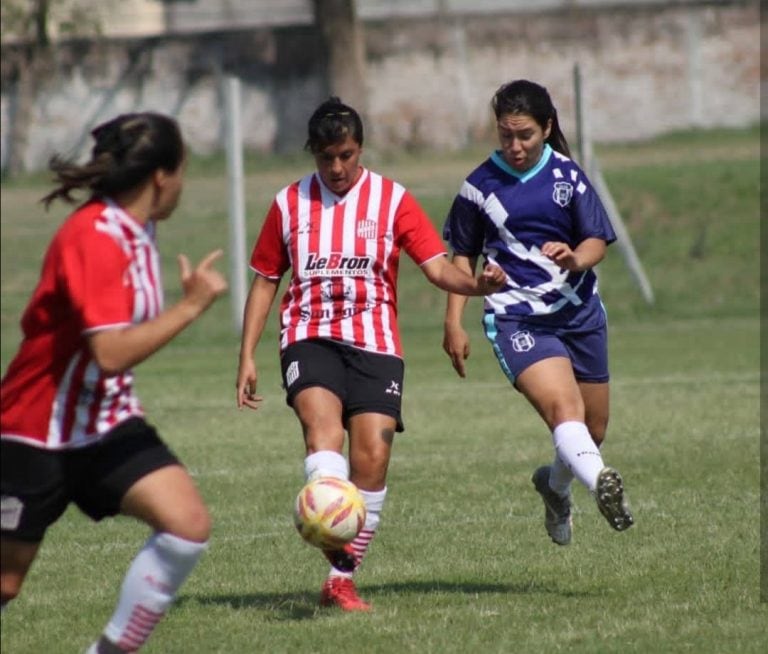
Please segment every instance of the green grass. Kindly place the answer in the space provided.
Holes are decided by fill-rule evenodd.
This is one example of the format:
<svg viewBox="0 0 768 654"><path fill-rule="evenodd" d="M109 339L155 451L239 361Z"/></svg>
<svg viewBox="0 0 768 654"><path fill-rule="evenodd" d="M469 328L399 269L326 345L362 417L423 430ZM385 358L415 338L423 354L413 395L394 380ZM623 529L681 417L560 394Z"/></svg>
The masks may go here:
<svg viewBox="0 0 768 654"><path fill-rule="evenodd" d="M443 297L405 260L399 282L407 366L404 414L407 432L396 441L389 479L389 493L381 529L357 578L361 594L376 606L371 615L347 615L315 608L326 565L321 556L299 540L291 525L290 506L301 481L302 444L297 422L285 405L279 385L274 319L260 351L261 389L267 400L259 413L236 411L233 400L238 342L227 301L220 302L200 322L136 372L149 416L194 473L216 520L210 549L148 644L147 651L168 654L361 651L374 653L645 652L764 652L768 647L768 609L760 603L759 278L758 140L756 130L683 134L648 143L601 148L598 155L658 299L648 308L614 247L600 269L601 291L611 316L612 414L604 458L623 472L638 522L622 535L610 530L583 489L576 488L574 544L564 549L551 544L542 529L542 508L529 480L533 468L550 458L550 437L533 411L504 380L479 330L480 301L471 300L466 322L474 341L466 380L456 378L440 348ZM123 572L148 532L125 518L93 525L72 509L50 531L20 598L2 614L3 653L81 652L109 619ZM2 365L4 370L18 343L18 316L35 281L43 247L62 214L60 208L46 215L33 201L46 189L36 179L4 184L2 192ZM184 205L160 233L169 301L177 295L174 253L184 251L195 257L226 242L226 186L219 167L211 161L192 165ZM407 183L439 224L461 179L481 155L377 160L377 168ZM254 237L273 192L308 169L309 159L248 166L249 239ZM694 152L697 165L681 165Z"/></svg>

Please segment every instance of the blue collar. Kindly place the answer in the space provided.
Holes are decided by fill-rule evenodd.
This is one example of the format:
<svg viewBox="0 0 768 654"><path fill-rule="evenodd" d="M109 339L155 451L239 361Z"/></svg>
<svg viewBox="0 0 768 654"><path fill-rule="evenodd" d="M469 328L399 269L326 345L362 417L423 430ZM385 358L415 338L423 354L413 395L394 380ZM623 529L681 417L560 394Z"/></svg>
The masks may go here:
<svg viewBox="0 0 768 654"><path fill-rule="evenodd" d="M522 173L509 166L503 158L499 150L494 151L491 155L491 159L499 168L523 182L527 181L538 173L548 162L553 152L551 146L545 143L540 159L532 168Z"/></svg>

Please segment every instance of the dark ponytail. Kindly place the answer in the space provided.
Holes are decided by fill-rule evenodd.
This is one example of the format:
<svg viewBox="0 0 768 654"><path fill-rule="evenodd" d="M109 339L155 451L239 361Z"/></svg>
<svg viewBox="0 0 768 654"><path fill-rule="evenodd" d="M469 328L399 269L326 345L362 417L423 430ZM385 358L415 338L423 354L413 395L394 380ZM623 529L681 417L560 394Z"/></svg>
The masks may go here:
<svg viewBox="0 0 768 654"><path fill-rule="evenodd" d="M48 164L58 186L40 200L47 206L58 197L67 202L74 202L72 191L88 189L93 197L115 195L139 186L158 169L172 172L178 169L184 158L184 144L178 124L173 118L157 113L146 112L121 115L94 128L91 133L95 141L89 162L81 165L58 155L53 156Z"/></svg>

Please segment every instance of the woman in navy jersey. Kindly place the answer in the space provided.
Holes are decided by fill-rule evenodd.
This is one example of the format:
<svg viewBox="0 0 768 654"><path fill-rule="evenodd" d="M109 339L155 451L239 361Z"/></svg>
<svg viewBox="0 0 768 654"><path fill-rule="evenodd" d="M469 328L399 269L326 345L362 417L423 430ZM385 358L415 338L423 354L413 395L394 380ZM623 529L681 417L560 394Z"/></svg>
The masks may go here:
<svg viewBox="0 0 768 654"><path fill-rule="evenodd" d="M132 368L158 350L202 314L226 288L225 278L212 267L222 251L211 252L194 269L184 255L178 255L183 298L164 310L159 257L155 241L156 224L170 218L181 195L186 151L176 120L157 113L123 114L95 128L91 159L82 165L55 156L50 163L58 185L42 200L47 206L56 199L72 201L72 192L85 191L89 197L62 223L47 249L39 282L21 319L23 340L2 381L1 427L2 469L2 549L0 574L3 606L17 596L47 530L72 502L94 521L121 513L145 522L154 531L127 570L116 608L100 639L89 647L88 654L115 654L138 651L169 607L177 591L206 548L211 528L209 513L190 475L144 418L143 408L135 393Z"/></svg>
<svg viewBox="0 0 768 654"><path fill-rule="evenodd" d="M323 476L348 478L360 488L368 512L364 526L358 536L343 549L324 552L332 566L321 593L321 604L349 611L369 611L370 605L359 597L352 578L375 534L386 496L386 476L395 432L403 431L401 416L404 366L397 320L396 285L400 251L404 250L420 267L429 281L444 290L478 296L499 289L505 275L492 265L477 279L452 265L437 231L411 194L401 185L361 166L363 127L358 112L333 97L317 108L309 120L306 148L313 154L317 170L278 192L269 210L250 259L255 274L246 305L237 382L237 406L257 409L262 399L255 394L258 378L254 355L282 276L291 269L289 284L280 306L280 343L282 374L287 400L302 425L306 454L304 466L306 480ZM342 455L347 432L349 463Z"/></svg>
<svg viewBox="0 0 768 654"><path fill-rule="evenodd" d="M609 398L606 314L598 294L594 266L600 262L615 235L604 207L585 174L570 157L569 148L559 125L557 112L545 87L526 80L515 80L499 88L492 101L500 147L465 179L445 221L444 236L453 250L453 262L471 275L480 257L501 267L507 275L506 286L485 298L483 326L502 369L515 388L523 394L544 420L552 434L555 455L552 464L539 467L531 478L545 505L545 529L555 543L566 546L572 540L571 481L576 477L596 498L597 506L613 528L621 532L634 524L618 471L604 464L599 448L604 439L609 415ZM447 305L443 346L458 374L463 378L470 345L461 321L467 298L450 293Z"/></svg>

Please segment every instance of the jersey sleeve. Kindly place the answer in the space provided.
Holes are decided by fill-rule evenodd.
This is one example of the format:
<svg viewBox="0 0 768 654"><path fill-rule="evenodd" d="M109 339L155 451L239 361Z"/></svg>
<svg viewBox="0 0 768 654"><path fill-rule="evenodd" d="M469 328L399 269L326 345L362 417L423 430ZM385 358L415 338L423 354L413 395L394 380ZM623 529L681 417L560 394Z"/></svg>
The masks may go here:
<svg viewBox="0 0 768 654"><path fill-rule="evenodd" d="M395 239L419 267L434 257L446 254L446 250L436 229L427 215L417 201L409 192L405 191L398 207L395 222Z"/></svg>
<svg viewBox="0 0 768 654"><path fill-rule="evenodd" d="M582 172L583 191L574 193L574 200L572 204L574 220L574 232L575 242L579 243L588 238L599 238L610 244L616 240L616 235L606 210L595 189L585 178Z"/></svg>
<svg viewBox="0 0 768 654"><path fill-rule="evenodd" d="M470 183L465 181L459 193L455 198L450 209L443 227L443 237L456 254L473 257L482 254L485 236L480 208L474 198L478 193Z"/></svg>
<svg viewBox="0 0 768 654"><path fill-rule="evenodd" d="M70 241L60 250L60 274L75 312L79 317L83 331L92 331L100 328L132 323L134 295L128 270L128 258L118 244L108 235L94 231L90 232L82 231L76 242Z"/></svg>
<svg viewBox="0 0 768 654"><path fill-rule="evenodd" d="M280 278L290 266L290 262L283 237L282 222L282 214L277 202L273 201L265 219L251 255L250 266L257 273L268 278Z"/></svg>

